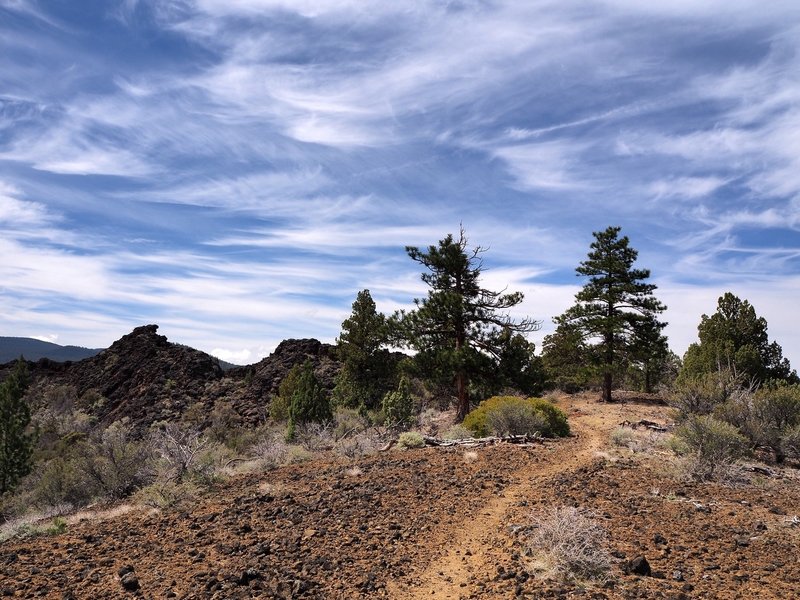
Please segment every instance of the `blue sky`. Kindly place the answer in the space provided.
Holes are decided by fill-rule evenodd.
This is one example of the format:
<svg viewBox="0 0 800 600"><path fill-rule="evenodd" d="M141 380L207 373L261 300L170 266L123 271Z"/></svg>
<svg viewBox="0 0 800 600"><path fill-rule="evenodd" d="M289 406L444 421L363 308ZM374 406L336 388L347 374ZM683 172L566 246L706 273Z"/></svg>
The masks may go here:
<svg viewBox="0 0 800 600"><path fill-rule="evenodd" d="M639 266L648 268L666 305L670 345L681 354L694 339L701 314L714 312L717 298L727 290L750 300L796 367L800 361L800 329L796 318L800 273L800 2L736 0L465 1L173 0L104 1L0 0L0 332L86 346L106 346L138 324L157 323L168 337L240 363L255 362L284 338L313 336L333 342L358 290L369 287L380 309L389 313L426 293L404 245L429 245L463 224L472 243L490 248L485 257L487 286L526 292L518 313L544 320L536 342L553 329L550 319L569 307L580 283L573 270L587 254L593 231L619 224L639 251Z"/></svg>

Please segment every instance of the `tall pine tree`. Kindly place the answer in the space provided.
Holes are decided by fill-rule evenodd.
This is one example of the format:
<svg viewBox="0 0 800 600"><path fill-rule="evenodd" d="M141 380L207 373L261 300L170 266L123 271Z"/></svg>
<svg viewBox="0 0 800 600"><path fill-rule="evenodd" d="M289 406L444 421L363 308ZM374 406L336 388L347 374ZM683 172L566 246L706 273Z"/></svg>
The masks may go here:
<svg viewBox="0 0 800 600"><path fill-rule="evenodd" d="M414 300L416 309L407 313L402 311L394 316L393 321L402 333L401 342L417 351L415 361L426 371L445 376L452 381L457 399L459 418L463 418L470 410L469 383L489 356L496 360L502 348L501 338L502 332L519 333L529 332L538 328L539 322L529 319L516 322L506 311L520 303L523 298L522 292L504 293L481 288L480 281L483 267L481 257L485 249L479 247L469 250L463 227L457 239L450 233L436 245L423 250L416 247L407 247L406 251L410 258L426 269L420 277L430 288L426 298Z"/></svg>
<svg viewBox="0 0 800 600"><path fill-rule="evenodd" d="M27 364L20 358L11 374L0 385L0 495L13 489L22 478L30 472L34 442L32 434L26 432L31 419L28 404L23 398L28 385L28 375Z"/></svg>
<svg viewBox="0 0 800 600"><path fill-rule="evenodd" d="M334 404L352 407L376 408L380 403L382 398L392 387L393 363L383 347L387 340L387 331L386 318L378 312L368 289L359 292L352 306L352 313L342 324L342 328L338 340L338 354L342 366L337 376L333 396Z"/></svg>
<svg viewBox="0 0 800 600"><path fill-rule="evenodd" d="M609 227L604 231L592 233L595 238L587 258L576 270L579 276L588 277L588 281L575 297L576 303L563 314L555 319L558 325L568 324L581 334L584 340L596 346L597 369L602 376L603 401L611 402L614 376L622 370L626 358L635 346L640 353L642 338L640 333L653 327L660 331L666 324L657 322L656 316L667 308L652 295L657 286L644 282L650 275L649 270L633 268L638 252L629 246L628 236L619 237L620 227Z"/></svg>
<svg viewBox="0 0 800 600"><path fill-rule="evenodd" d="M723 369L728 369L750 381L763 383L772 379L793 384L800 380L787 359L783 357L781 345L769 341L767 320L757 315L753 306L746 300L742 300L729 291L719 298L716 312L710 316L703 314L698 328L699 342L690 345L685 355L680 377L684 379Z"/></svg>

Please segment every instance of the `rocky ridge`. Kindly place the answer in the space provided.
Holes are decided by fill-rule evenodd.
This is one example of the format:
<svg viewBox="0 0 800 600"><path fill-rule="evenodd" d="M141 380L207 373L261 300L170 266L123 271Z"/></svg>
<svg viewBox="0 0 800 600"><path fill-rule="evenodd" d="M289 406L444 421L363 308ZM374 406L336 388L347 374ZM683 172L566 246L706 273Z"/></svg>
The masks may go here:
<svg viewBox="0 0 800 600"><path fill-rule="evenodd" d="M207 420L217 402L229 402L245 424L255 424L263 419L272 396L277 393L279 384L293 366L310 359L323 386L332 389L339 367L333 346L314 339L292 339L283 341L271 355L253 365L223 370L219 360L201 351L182 345L169 342L166 337L157 333L159 326L152 324L138 327L95 356L76 362L61 363L46 359L28 363L35 391L51 385L66 385L76 389L80 407L96 416L100 427L125 417L138 427L147 427L155 422L180 420L191 408L194 419ZM12 368L13 362L0 366L0 379Z"/></svg>

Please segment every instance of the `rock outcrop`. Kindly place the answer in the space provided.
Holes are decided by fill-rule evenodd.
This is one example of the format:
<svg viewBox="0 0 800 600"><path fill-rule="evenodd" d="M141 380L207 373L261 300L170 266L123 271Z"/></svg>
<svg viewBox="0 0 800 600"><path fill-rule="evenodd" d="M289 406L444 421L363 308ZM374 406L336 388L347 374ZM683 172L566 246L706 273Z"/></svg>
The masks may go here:
<svg viewBox="0 0 800 600"><path fill-rule="evenodd" d="M175 420L192 404L204 396L206 385L222 378L224 373L217 359L201 351L169 342L165 336L157 334L158 325L147 325L136 328L96 356L73 364L68 368L62 383L74 386L80 396L93 389L108 400L104 406L97 408L99 421L106 424L127 416L137 424L146 426L157 420Z"/></svg>
<svg viewBox="0 0 800 600"><path fill-rule="evenodd" d="M339 367L334 346L312 339L291 339L281 342L273 353L256 364L224 370L218 359L196 349L169 342L166 337L157 333L159 327L153 324L138 327L95 356L73 363L59 363L46 359L28 363L32 378L39 390L50 385L66 385L75 388L80 407L96 416L99 427L126 417L139 428L147 428L156 421L178 421L192 408L192 421L208 424L217 402L228 402L240 416L244 423L252 425L264 421L270 400L277 393L280 383L294 365L311 360L320 381L325 388L332 389ZM13 362L0 366L0 379L13 367Z"/></svg>

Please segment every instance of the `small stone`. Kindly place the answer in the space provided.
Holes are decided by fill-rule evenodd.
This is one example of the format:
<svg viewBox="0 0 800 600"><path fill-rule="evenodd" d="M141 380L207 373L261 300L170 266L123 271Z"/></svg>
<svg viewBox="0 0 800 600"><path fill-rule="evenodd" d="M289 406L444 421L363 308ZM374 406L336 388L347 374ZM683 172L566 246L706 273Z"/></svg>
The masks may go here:
<svg viewBox="0 0 800 600"><path fill-rule="evenodd" d="M627 574L633 574L643 576L649 576L651 573L651 567L645 556L637 556L623 565L623 571Z"/></svg>
<svg viewBox="0 0 800 600"><path fill-rule="evenodd" d="M122 576L121 581L123 588L128 591L137 591L140 587L140 583L134 572L129 572Z"/></svg>
<svg viewBox="0 0 800 600"><path fill-rule="evenodd" d="M134 572L134 568L129 565L128 565L121 567L118 571L118 575L121 579L126 574Z"/></svg>

